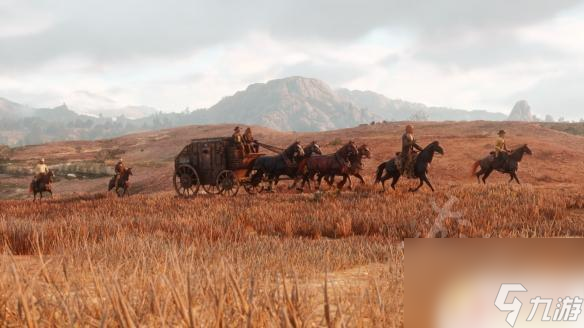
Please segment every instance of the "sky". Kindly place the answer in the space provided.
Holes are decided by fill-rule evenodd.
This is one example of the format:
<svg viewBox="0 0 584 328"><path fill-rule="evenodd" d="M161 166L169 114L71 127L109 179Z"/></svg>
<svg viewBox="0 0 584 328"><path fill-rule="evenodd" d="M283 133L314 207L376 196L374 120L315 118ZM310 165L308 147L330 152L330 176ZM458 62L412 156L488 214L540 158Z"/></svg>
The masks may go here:
<svg viewBox="0 0 584 328"><path fill-rule="evenodd" d="M573 120L584 118L584 0L435 0L431 1L371 0L352 1L344 0L168 0L164 1L122 0L0 0L0 97L35 107L53 107L65 102L76 111L96 114L100 109L143 105L166 111L205 108L251 84L289 76L303 76L321 79L333 87L376 91L389 97L419 102L429 105L468 109L481 109L508 113L516 101L524 99L529 102L534 113L542 117L546 114Z"/></svg>

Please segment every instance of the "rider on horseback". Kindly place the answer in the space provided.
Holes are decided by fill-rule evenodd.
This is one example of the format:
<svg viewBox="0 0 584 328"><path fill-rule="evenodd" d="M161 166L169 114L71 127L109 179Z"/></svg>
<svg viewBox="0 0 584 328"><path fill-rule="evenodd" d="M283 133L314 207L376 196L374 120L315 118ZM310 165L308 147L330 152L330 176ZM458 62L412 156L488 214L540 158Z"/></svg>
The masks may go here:
<svg viewBox="0 0 584 328"><path fill-rule="evenodd" d="M414 157L416 153L415 150L421 151L424 149L418 145L414 136L414 129L412 125L407 125L405 132L402 136L402 149L399 158L400 165L399 166L400 171L406 176L411 177L414 175L413 170L413 165Z"/></svg>
<svg viewBox="0 0 584 328"><path fill-rule="evenodd" d="M509 151L506 145L505 137L506 135L506 131L502 130L501 129L498 133L498 138L495 145L494 159L494 163L493 161L495 167L500 167L504 164L507 157L508 157Z"/></svg>
<svg viewBox="0 0 584 328"><path fill-rule="evenodd" d="M45 160L43 157L36 165L34 169L34 176L32 182L34 184L41 180L42 177L46 174L48 174L49 170L48 166L45 164Z"/></svg>
<svg viewBox="0 0 584 328"><path fill-rule="evenodd" d="M115 181L114 183L116 192L118 191L119 187L119 181L124 172L125 172L126 168L123 162L123 160L121 157L115 166Z"/></svg>

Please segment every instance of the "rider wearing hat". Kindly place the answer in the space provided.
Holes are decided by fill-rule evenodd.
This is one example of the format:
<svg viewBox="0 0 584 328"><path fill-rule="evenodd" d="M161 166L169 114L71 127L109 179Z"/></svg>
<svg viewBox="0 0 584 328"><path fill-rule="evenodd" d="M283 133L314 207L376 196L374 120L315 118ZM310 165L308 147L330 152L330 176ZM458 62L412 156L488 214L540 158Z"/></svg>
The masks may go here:
<svg viewBox="0 0 584 328"><path fill-rule="evenodd" d="M407 125L405 132L402 136L402 150L400 155L402 164L402 168L403 172L410 176L412 175L411 168L411 162L413 159L415 152L415 150L422 151L422 147L417 144L414 134L414 127L411 125Z"/></svg>
<svg viewBox="0 0 584 328"><path fill-rule="evenodd" d="M233 132L232 138L234 143L237 148L243 151L245 151L243 144L243 138L241 134L241 131L239 126L236 126L234 129L234 134Z"/></svg>
<svg viewBox="0 0 584 328"><path fill-rule="evenodd" d="M505 159L508 154L509 151L506 145L505 137L506 135L506 131L502 130L501 129L498 133L498 137L495 144L495 164L500 166Z"/></svg>
<svg viewBox="0 0 584 328"><path fill-rule="evenodd" d="M125 171L126 169L122 158L121 157L117 163L116 162L115 169L115 183L114 185L116 189L116 193L118 190L118 184L121 177Z"/></svg>
<svg viewBox="0 0 584 328"><path fill-rule="evenodd" d="M36 165L34 169L34 172L33 183L36 183L41 177L49 172L48 166L45 164L45 160L43 157Z"/></svg>
<svg viewBox="0 0 584 328"><path fill-rule="evenodd" d="M242 138L244 146L245 149L247 153L250 153L257 152L257 145L254 141L254 139L252 133L251 128L247 127L245 131Z"/></svg>

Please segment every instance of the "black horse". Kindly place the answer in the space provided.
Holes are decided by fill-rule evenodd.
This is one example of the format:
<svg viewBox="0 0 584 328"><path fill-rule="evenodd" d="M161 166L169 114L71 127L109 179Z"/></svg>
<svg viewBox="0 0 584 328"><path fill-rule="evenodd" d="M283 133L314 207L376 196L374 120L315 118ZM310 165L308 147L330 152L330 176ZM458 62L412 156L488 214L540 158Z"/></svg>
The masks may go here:
<svg viewBox="0 0 584 328"><path fill-rule="evenodd" d="M320 147L316 142L313 142L303 148L305 154L300 158L297 166L290 169L290 174L286 174L291 178L294 179L293 183L287 188L291 189L295 188L297 184L302 177L303 174L302 169L305 165L306 162L311 156L322 155L322 151ZM275 185L277 185L279 177L275 181Z"/></svg>
<svg viewBox="0 0 584 328"><path fill-rule="evenodd" d="M410 192L416 192L426 183L434 193L434 188L428 178L427 175L428 165L432 162L434 154L437 153L443 155L444 151L438 141L434 141L426 147L420 152L415 160L413 173L414 172L415 177L419 179L419 185L415 188L410 188ZM375 183L381 182L385 192L385 187L384 182L390 178L393 178L391 185L392 189L394 189L402 174L398 169L394 158L391 160L380 164L377 170ZM385 176L383 174L385 170Z"/></svg>
<svg viewBox="0 0 584 328"><path fill-rule="evenodd" d="M258 184L266 175L269 182L268 191L272 191L272 187L274 180L279 178L282 175L287 175L294 178L298 169L298 164L304 156L304 150L299 142L295 142L286 149L280 154L272 156L262 156L256 159L253 166L254 173L251 178L252 183Z"/></svg>
<svg viewBox="0 0 584 328"><path fill-rule="evenodd" d="M129 178L133 175L132 168L127 168L121 175L118 181L117 186L115 184L115 176L110 179L108 186L108 191L110 191L115 188L116 194L120 197L122 197L126 195L129 188L130 187ZM120 189L122 189L121 193L120 194Z"/></svg>
<svg viewBox="0 0 584 328"><path fill-rule="evenodd" d="M503 154L504 158L500 161L494 158L494 153L481 160L474 162L472 170L472 174L476 176L479 183L481 182L481 176L484 184L486 184L486 180L493 171L498 171L504 174L509 174L510 176L509 184L514 180L519 184L520 184L517 174L519 164L525 154L532 155L532 152L527 145L523 145L507 154ZM480 166L480 169L477 173L477 170Z"/></svg>
<svg viewBox="0 0 584 328"><path fill-rule="evenodd" d="M48 192L52 196L53 194L51 185L53 181L54 174L50 169L47 173L40 176L34 181L32 181L29 188L33 195L34 196L33 201L36 201L37 194L40 194L41 201L43 197L43 192Z"/></svg>

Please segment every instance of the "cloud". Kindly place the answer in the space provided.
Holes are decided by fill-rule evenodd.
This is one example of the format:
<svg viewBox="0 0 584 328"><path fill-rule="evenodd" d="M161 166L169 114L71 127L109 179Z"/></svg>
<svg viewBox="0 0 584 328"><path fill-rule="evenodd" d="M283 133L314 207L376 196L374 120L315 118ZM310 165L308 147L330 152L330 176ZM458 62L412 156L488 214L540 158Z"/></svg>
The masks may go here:
<svg viewBox="0 0 584 328"><path fill-rule="evenodd" d="M571 0L466 0L407 1L403 0L319 0L245 1L173 0L164 1L112 0L0 0L0 96L33 105L49 106L66 102L77 103L81 106L106 106L109 99L118 106L149 105L166 111L206 107L252 83L293 75L306 75L321 79L335 87L374 90L392 97L424 102L431 105L508 111L518 97L529 99L535 110L544 97L538 98L537 92L552 100L554 95L538 87L578 69L584 51L582 35L584 11L583 1ZM577 85L584 76L574 75L573 79L557 80ZM558 90L558 94L577 102L577 93L565 94ZM74 93L86 89L90 94Z"/></svg>
<svg viewBox="0 0 584 328"><path fill-rule="evenodd" d="M270 1L266 0L226 1L201 0L197 1L175 0L169 1L107 0L67 1L27 1L27 6L22 6L20 0L5 1L7 8L14 6L19 9L5 12L1 30L18 29L20 15L34 12L36 16L52 17L49 23L19 36L2 40L4 45L0 51L0 69L27 69L62 56L72 55L88 57L99 62L131 60L136 57L169 55L193 52L207 47L240 39L251 33L259 32L267 33L277 40L296 39L316 39L343 42L353 41L376 29L385 28L404 28L423 35L431 35L434 40L470 31L488 31L494 27L504 29L512 28L548 19L556 14L573 6L579 2L575 0L518 0L514 1L496 0L491 1L477 0L437 0L433 1L375 0L364 1L332 0L312 1L306 0Z"/></svg>

